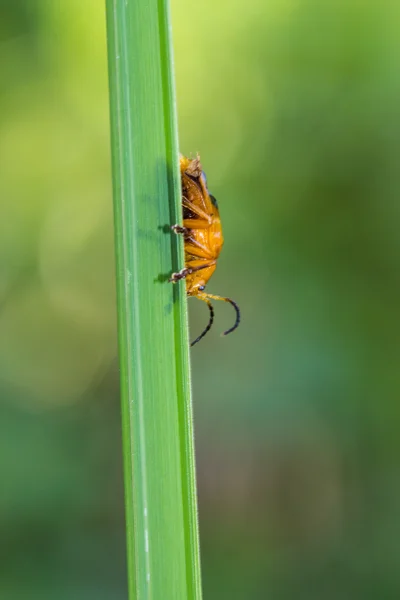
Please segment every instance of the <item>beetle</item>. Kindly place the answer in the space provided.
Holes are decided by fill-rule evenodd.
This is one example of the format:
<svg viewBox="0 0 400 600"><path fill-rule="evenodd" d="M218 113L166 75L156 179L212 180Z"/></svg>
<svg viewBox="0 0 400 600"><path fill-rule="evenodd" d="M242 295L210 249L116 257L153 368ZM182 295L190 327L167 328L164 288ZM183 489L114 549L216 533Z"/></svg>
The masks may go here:
<svg viewBox="0 0 400 600"><path fill-rule="evenodd" d="M173 273L169 281L175 283L182 279L186 279L186 290L187 296L193 296L205 302L208 306L210 314L208 325L203 331L191 344L192 347L205 336L212 326L214 319L214 309L210 300L220 300L230 303L236 311L236 319L234 325L222 334L226 335L234 331L240 323L240 310L236 302L229 298L210 294L204 291L207 283L216 269L217 261L224 242L217 200L209 193L205 174L202 169L199 155L193 159L180 155L180 168L182 196L183 226L177 224L170 227L177 234L182 234L184 239L185 265L179 272Z"/></svg>

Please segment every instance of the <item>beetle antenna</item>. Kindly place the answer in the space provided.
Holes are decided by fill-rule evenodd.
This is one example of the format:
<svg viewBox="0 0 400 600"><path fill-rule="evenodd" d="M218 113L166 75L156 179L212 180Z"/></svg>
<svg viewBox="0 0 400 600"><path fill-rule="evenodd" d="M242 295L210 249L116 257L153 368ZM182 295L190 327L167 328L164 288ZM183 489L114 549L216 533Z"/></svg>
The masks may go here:
<svg viewBox="0 0 400 600"><path fill-rule="evenodd" d="M214 320L214 311L213 307L211 303L208 299L204 297L199 295L197 297L205 302L208 306L210 313L209 323L202 333L191 343L191 347L192 347L204 337L208 332L210 330Z"/></svg>
<svg viewBox="0 0 400 600"><path fill-rule="evenodd" d="M234 308L236 312L236 319L234 325L230 328L221 334L223 335L227 335L235 330L239 325L241 316L239 307L236 302L229 298L207 294L206 297L211 298L215 300L219 300L227 302L231 304Z"/></svg>

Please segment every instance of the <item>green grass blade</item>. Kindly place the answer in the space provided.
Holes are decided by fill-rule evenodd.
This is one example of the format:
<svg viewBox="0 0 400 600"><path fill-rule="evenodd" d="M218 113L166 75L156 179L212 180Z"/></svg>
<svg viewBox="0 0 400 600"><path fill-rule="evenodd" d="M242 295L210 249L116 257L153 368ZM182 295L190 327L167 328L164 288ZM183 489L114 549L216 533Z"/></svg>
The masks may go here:
<svg viewBox="0 0 400 600"><path fill-rule="evenodd" d="M201 599L201 592L189 361L186 299L184 284L173 285L166 282L169 274L183 265L182 241L168 230L169 225L181 220L181 201L168 1L164 0L107 0L107 14L116 252L117 257L118 322L121 375L129 587L130 599L176 600Z"/></svg>

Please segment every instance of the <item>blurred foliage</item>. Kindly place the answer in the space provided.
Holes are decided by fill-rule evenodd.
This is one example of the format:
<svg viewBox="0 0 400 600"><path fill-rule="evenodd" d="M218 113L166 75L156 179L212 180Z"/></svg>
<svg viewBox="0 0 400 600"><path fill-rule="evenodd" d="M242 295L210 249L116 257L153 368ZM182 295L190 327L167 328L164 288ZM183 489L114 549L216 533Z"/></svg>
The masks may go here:
<svg viewBox="0 0 400 600"><path fill-rule="evenodd" d="M397 599L400 594L399 360L400 176L400 72L398 68L400 4L390 1L254 0L192 3L176 0L172 2L181 150L188 154L200 151L211 189L220 202L226 244L209 291L229 295L241 305L244 320L237 333L222 340L218 335L234 318L226 305L218 306L214 330L192 353L196 418L204 595L207 599ZM0 193L2 198L0 296L0 460L2 480L0 496L0 597L8 599L126 598L113 257L104 8L96 2L1 2L0 39ZM200 331L207 318L202 306L192 302L193 331Z"/></svg>

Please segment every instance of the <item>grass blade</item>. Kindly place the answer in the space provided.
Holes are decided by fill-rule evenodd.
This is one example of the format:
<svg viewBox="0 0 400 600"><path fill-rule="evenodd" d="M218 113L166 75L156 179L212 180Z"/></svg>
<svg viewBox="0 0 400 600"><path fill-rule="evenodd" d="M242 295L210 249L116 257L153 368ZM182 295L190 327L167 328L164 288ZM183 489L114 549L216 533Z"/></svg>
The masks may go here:
<svg viewBox="0 0 400 600"><path fill-rule="evenodd" d="M184 282L174 286L166 281L172 270L178 270L183 264L183 242L169 232L169 225L181 221L181 201L168 1L164 0L107 0L107 14L116 253L117 263L118 317L124 451L129 591L130 599L180 600L201 598L196 493L188 344L187 313Z"/></svg>

